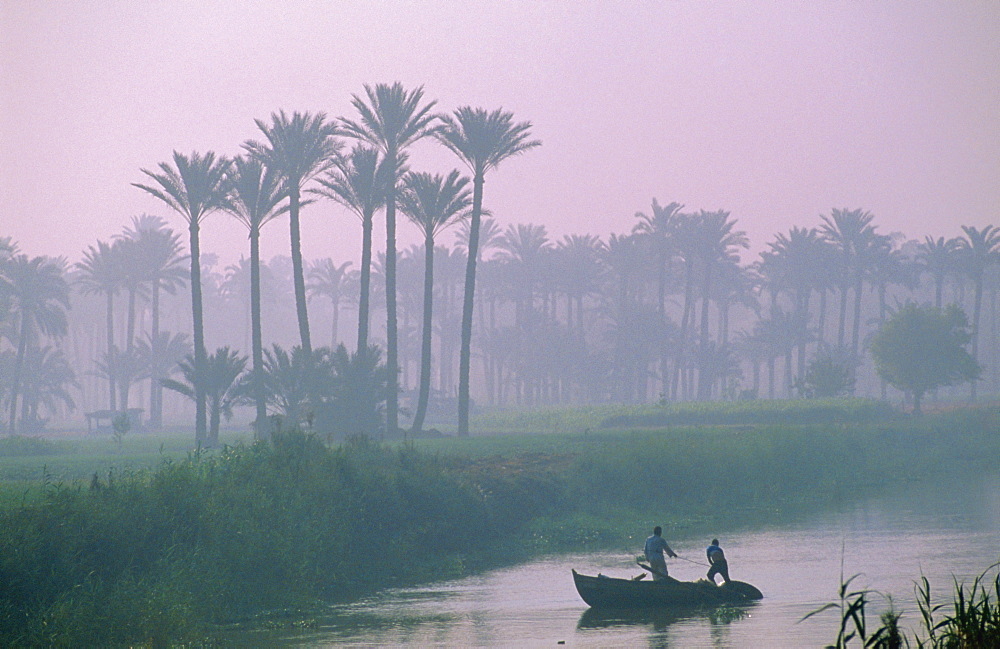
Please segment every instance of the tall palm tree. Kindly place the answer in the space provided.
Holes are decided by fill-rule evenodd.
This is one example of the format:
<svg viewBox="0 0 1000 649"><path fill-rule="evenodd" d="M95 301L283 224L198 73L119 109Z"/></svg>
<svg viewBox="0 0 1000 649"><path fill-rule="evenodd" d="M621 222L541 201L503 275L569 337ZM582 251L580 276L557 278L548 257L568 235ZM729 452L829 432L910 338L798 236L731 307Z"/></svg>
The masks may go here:
<svg viewBox="0 0 1000 649"><path fill-rule="evenodd" d="M261 317L261 268L259 244L262 227L285 211L280 205L286 195L278 172L270 167L265 167L258 159L237 156L227 176L230 195L226 211L247 227L250 241L250 297L252 368L251 389L256 410L255 431L259 438L267 416L263 377L263 351Z"/></svg>
<svg viewBox="0 0 1000 649"><path fill-rule="evenodd" d="M483 208L483 188L486 173L505 160L541 145L540 140L530 140L531 122L513 122L513 114L499 109L489 112L484 109L466 106L458 109L450 116L443 117L445 125L435 136L462 160L472 172L473 188L473 202L468 240L468 254L462 324L459 377L459 412L458 435L468 436L470 389L471 345L476 266L478 258L479 232Z"/></svg>
<svg viewBox="0 0 1000 649"><path fill-rule="evenodd" d="M92 245L85 251L83 260L76 265L81 272L79 282L85 294L103 293L106 297L105 317L106 321L106 351L108 362L113 362L114 336L114 298L122 288L122 280L120 246L120 242L110 243L98 241L96 247ZM112 368L108 373L109 387L109 409L113 412L117 411L117 389L115 381L115 373Z"/></svg>
<svg viewBox="0 0 1000 649"><path fill-rule="evenodd" d="M497 244L500 251L497 258L506 263L512 282L515 304L515 327L521 327L526 323L529 313L534 305L535 290L541 283L548 255L553 250L544 224L509 224Z"/></svg>
<svg viewBox="0 0 1000 649"><path fill-rule="evenodd" d="M694 310L695 266L701 241L701 223L699 214L678 214L674 236L676 243L676 251L683 261L684 275L684 295L679 336L680 348L675 359L671 382L671 400L677 400L679 395L688 398L688 394L681 394L681 381L684 377L684 372L690 360L690 350L695 346L690 334Z"/></svg>
<svg viewBox="0 0 1000 649"><path fill-rule="evenodd" d="M347 300L351 274L347 268L353 264L350 260L337 266L331 259L327 258L318 261L310 267L308 274L308 281L307 288L310 294L324 296L330 300L332 308L331 344L329 349L335 349L338 344L339 311L341 303Z"/></svg>
<svg viewBox="0 0 1000 649"><path fill-rule="evenodd" d="M160 335L160 298L162 289L172 295L186 283L188 277L187 258L183 253L180 235L168 228L165 220L158 216L144 214L133 218L131 227L124 230L123 236L135 242L137 262L141 264L141 278L150 284L151 307L151 330L149 336L153 346L150 351L153 359L163 351L158 346L162 339ZM162 375L151 374L149 424L154 430L162 426L162 385L158 382Z"/></svg>
<svg viewBox="0 0 1000 649"><path fill-rule="evenodd" d="M435 130L434 123L439 117L431 111L436 101L423 102L423 86L407 92L400 82L392 84L365 85L366 100L354 94L351 102L361 117L358 121L341 118L342 131L346 135L376 147L382 154L388 169L385 188L386 230L386 276L387 346L386 367L389 379L386 409L386 426L391 435L395 435L398 428L398 372L396 280L396 184L402 169L406 149L419 140L432 134Z"/></svg>
<svg viewBox="0 0 1000 649"><path fill-rule="evenodd" d="M10 288L14 328L17 332L17 350L11 385L10 407L8 433L13 436L16 432L18 398L22 372L29 347L37 345L37 337L41 335L56 337L66 335L68 324L66 312L70 307L69 296L69 285L65 278L65 260L61 258L38 257L30 258L26 255L18 255L8 263L6 272Z"/></svg>
<svg viewBox="0 0 1000 649"><path fill-rule="evenodd" d="M649 243L656 261L657 293L657 308L661 314L665 314L665 301L667 277L667 273L674 243L672 239L677 225L677 218L684 206L676 202L672 202L665 206L661 206L655 198L652 198L651 215L636 211L635 217L640 221L633 226L633 232Z"/></svg>
<svg viewBox="0 0 1000 649"><path fill-rule="evenodd" d="M830 216L822 215L823 226L821 228L822 235L839 253L841 266L840 301L838 336L838 347L844 347L846 326L847 292L853 286L856 291L855 299L856 311L860 310L860 290L864 275L862 264L862 252L870 246L875 235L875 229L872 223L874 216L869 212L860 209L852 210L834 208ZM852 340L859 339L855 330ZM856 344L852 344L852 349L857 352Z"/></svg>
<svg viewBox="0 0 1000 649"><path fill-rule="evenodd" d="M701 319L699 345L702 355L699 371L698 392L698 399L710 398L713 373L709 365L709 308L713 275L719 265L738 262L738 248L749 248L749 240L745 232L739 230L733 231L737 221L729 219L730 212L722 210L710 213L702 211L699 219L701 223L701 243L698 248L698 254L703 261Z"/></svg>
<svg viewBox="0 0 1000 649"><path fill-rule="evenodd" d="M380 162L378 149L359 144L354 147L349 155L338 159L332 169L318 181L322 188L309 190L340 203L356 214L361 219L363 232L361 265L359 279L360 286L359 301L358 341L356 349L363 350L368 348L373 225L375 213L385 205L386 185L392 170L384 161Z"/></svg>
<svg viewBox="0 0 1000 649"><path fill-rule="evenodd" d="M258 119L254 121L268 142L246 141L243 147L255 158L280 177L283 184L282 191L289 199L288 208L290 227L291 251L298 323L302 347L310 354L312 349L309 329L304 271L301 250L300 222L301 192L306 183L332 167L342 145L336 138L337 128L333 122L326 122L326 116L322 112L314 114L294 112L290 118L282 110L277 113L272 113L270 126Z"/></svg>
<svg viewBox="0 0 1000 649"><path fill-rule="evenodd" d="M156 197L181 216L188 224L190 248L192 307L194 349L194 369L199 372L203 371L207 356L204 343L204 335L199 235L201 222L209 213L228 207L228 193L226 185L226 174L231 164L225 157L217 158L213 151L203 155L196 152L187 156L174 150L172 164L165 162L159 164L159 171L140 170L154 181L154 185L132 184ZM197 382L193 388L196 407L195 431L197 444L205 443L208 430L207 426L206 395Z"/></svg>
<svg viewBox="0 0 1000 649"><path fill-rule="evenodd" d="M464 215L471 204L470 192L466 188L469 180L454 170L446 177L424 173L408 173L404 178L399 200L401 211L416 225L421 229L424 239L425 266L424 271L422 334L421 345L421 361L418 403L412 425L412 432L421 432L426 413L429 399L431 376L431 355L434 272L434 249L436 235Z"/></svg>
<svg viewBox="0 0 1000 649"><path fill-rule="evenodd" d="M809 303L813 291L822 289L824 281L822 276L829 271L817 261L823 259L824 249L827 245L816 228L803 228L795 226L787 234L779 233L773 242L768 244L768 250L761 253L757 269L773 290L787 292L793 303L793 312L799 318L795 321L808 323ZM799 346L797 367L799 376L804 374L807 336L805 331L801 331L797 337Z"/></svg>
<svg viewBox="0 0 1000 649"><path fill-rule="evenodd" d="M139 300L147 297L146 281L148 272L146 268L145 251L140 248L137 240L124 235L118 235L116 244L119 249L121 263L120 268L122 285L127 297L126 322L124 346L120 358L134 358L133 352L138 304ZM132 381L118 383L120 394L120 407L123 412L127 411L130 391Z"/></svg>
<svg viewBox="0 0 1000 649"><path fill-rule="evenodd" d="M984 274L989 266L1000 263L1000 226L988 225L980 229L970 226L961 226L965 236L960 239L959 249L964 270L974 283L974 300L972 330L972 358L978 364L979 337ZM971 381L971 397L974 401L977 395L976 381Z"/></svg>
<svg viewBox="0 0 1000 649"><path fill-rule="evenodd" d="M935 288L935 308L942 308L942 300L944 283L947 276L957 270L958 252L961 246L959 238L950 238L940 237L936 239L927 235L924 242L920 244L918 252L918 259L924 269L932 275Z"/></svg>

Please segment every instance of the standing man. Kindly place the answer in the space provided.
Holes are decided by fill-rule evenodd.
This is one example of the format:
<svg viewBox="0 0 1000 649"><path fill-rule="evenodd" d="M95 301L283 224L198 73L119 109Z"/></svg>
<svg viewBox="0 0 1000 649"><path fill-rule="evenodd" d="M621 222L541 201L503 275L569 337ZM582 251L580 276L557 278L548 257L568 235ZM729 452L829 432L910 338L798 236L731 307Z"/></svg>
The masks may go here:
<svg viewBox="0 0 1000 649"><path fill-rule="evenodd" d="M653 535L647 538L644 549L645 556L650 565L653 569L653 577L655 581L664 580L668 577L667 566L665 560L664 553L675 559L678 555L673 551L662 537L662 529L659 525L653 528Z"/></svg>
<svg viewBox="0 0 1000 649"><path fill-rule="evenodd" d="M722 576L724 583L728 583L730 580L728 572L728 564L723 551L720 546L718 539L713 539L708 547L706 551L707 556L710 566L707 576L708 580L715 584L715 575L718 574Z"/></svg>

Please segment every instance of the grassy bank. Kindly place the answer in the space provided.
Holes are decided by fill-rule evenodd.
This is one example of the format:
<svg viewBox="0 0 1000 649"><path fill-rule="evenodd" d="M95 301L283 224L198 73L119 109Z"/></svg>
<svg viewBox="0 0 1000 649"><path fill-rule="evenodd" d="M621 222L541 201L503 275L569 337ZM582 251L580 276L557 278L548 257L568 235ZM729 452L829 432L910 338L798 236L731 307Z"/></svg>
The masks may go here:
<svg viewBox="0 0 1000 649"><path fill-rule="evenodd" d="M161 456L157 468L126 468L128 458L86 480L36 485L37 497L5 503L0 515L0 641L4 646L161 644L205 639L216 628L267 610L308 606L318 601L350 597L391 585L464 574L528 552L611 544L621 538L623 525L655 515L672 529L738 526L799 503L853 499L904 480L930 479L942 472L991 470L1000 451L1000 410L956 411L919 419L889 417L870 423L764 424L594 430L590 432L438 439L393 446L357 443L331 448L304 434L288 434L269 445L237 445L209 454ZM47 446L39 464L61 457ZM30 453L0 462L26 462Z"/></svg>

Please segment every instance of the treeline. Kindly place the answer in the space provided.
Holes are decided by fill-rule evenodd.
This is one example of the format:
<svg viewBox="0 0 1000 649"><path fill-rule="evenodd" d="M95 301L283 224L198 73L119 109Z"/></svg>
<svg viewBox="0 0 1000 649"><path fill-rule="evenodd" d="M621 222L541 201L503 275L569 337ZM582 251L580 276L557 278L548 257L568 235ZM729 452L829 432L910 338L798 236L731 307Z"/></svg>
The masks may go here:
<svg viewBox="0 0 1000 649"><path fill-rule="evenodd" d="M978 382L936 393L938 397L975 398L979 382L992 392L1000 389L997 295L1000 288L1000 228L963 226L950 237L916 239L880 231L874 215L862 209L835 209L818 220L775 235L758 258L747 263L739 256L750 244L729 211L688 210L674 202L636 213L632 229L605 238L578 233L553 241L543 224L502 223L483 214L483 175L502 161L536 146L528 122L515 122L509 112L462 108L449 115L435 113L421 91L380 84L353 98L359 117L328 120L323 114L277 113L257 123L264 140L244 142L244 155L231 160L208 154L174 155L135 185L160 199L187 224L187 242L160 217L138 216L111 241L90 245L78 264L19 254L15 241L0 240L1 310L0 359L8 429L14 426L17 395L25 431L36 430L52 413L64 415L79 401L85 410L125 411L139 401L154 427L162 425L162 381L178 372L178 362L191 353L191 368L207 372L210 355L225 347L243 361L254 382L249 393L257 422L272 413L263 383L266 350L300 348L308 359L317 340L359 351L374 343L383 351L387 374L386 430L395 431L401 414L419 431L425 420L466 428L470 393L478 403L527 405L838 396L888 396L868 353L871 337L901 303L955 304L966 313L972 357L985 369ZM361 265L330 259L302 260L298 218L316 200L335 200L362 221ZM222 269L212 251L199 250L198 224L218 211L250 231L249 258ZM427 137L453 150L472 175L411 172L406 148ZM278 235L271 221L288 217L291 256L260 260L259 238ZM395 245L397 208L422 233L423 245L397 252ZM208 406L197 382L191 386L200 440L207 433ZM386 219L387 240L379 253L370 237L374 217ZM454 248L439 246L436 235L455 223L461 228ZM823 382L811 378L819 370L840 379ZM38 280L30 300L19 286ZM30 271L53 276L43 280L24 276Z"/></svg>

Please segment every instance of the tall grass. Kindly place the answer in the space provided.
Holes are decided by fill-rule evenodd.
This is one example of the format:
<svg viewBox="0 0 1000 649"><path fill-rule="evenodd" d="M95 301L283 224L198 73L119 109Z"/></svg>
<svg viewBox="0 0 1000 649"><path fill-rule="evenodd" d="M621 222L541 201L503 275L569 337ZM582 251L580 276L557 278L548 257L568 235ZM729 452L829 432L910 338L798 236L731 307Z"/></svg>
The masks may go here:
<svg viewBox="0 0 1000 649"><path fill-rule="evenodd" d="M851 591L850 584L858 575L842 581L837 602L830 603L806 615L803 620L831 609L839 613L840 623L835 642L830 647L837 649L847 649L856 640L857 646L890 649L910 646L912 636L913 646L939 649L1000 649L1000 573L994 576L991 589L987 585L988 574L996 570L1000 564L995 564L976 577L971 587L954 580L952 614L943 613L949 605L932 603L930 582L924 576L915 586L920 614L920 626L908 635L900 626L901 614L895 611L889 597L889 608L880 614L880 625L871 630L867 623L867 614L875 592L865 589Z"/></svg>
<svg viewBox="0 0 1000 649"><path fill-rule="evenodd" d="M291 432L276 439L274 445L236 445L213 457L192 456L182 461L168 462L155 471L113 472L86 485L50 485L41 504L0 511L0 646L160 644L195 639L213 625L243 618L263 610L307 605L319 599L341 598L383 586L455 573L486 550L480 540L498 529L478 492L437 468L434 459L405 448L391 449L360 443L331 450L310 436Z"/></svg>

